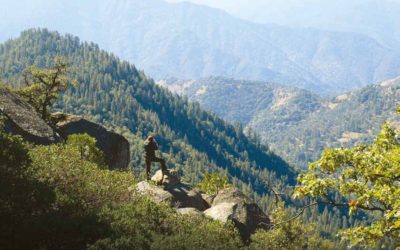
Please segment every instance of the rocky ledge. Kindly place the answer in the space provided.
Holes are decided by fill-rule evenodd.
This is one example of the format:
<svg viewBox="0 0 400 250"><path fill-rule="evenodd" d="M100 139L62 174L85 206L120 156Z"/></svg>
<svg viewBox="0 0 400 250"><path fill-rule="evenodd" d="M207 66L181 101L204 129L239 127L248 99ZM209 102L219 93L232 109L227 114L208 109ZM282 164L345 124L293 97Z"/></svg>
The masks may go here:
<svg viewBox="0 0 400 250"><path fill-rule="evenodd" d="M160 183L162 174L160 169L152 178L152 182L142 181L136 185L136 189L137 193L149 196L155 202L164 202L169 204L176 209L178 213L186 215L199 216L206 216L224 223L232 222L237 228L243 239L247 241L254 232L259 228L268 229L270 222L269 217L259 208L257 204L244 195L241 191L233 187L224 189L214 196L206 194L199 190L191 188L190 186L181 182L177 171L170 169L161 185L156 185L156 183Z"/></svg>
<svg viewBox="0 0 400 250"><path fill-rule="evenodd" d="M26 140L35 144L39 144L46 145L59 142L60 138L58 134L45 122L31 105L24 101L16 95L12 93L5 88L0 88L0 113L5 116L5 131L12 134L20 135Z"/></svg>
<svg viewBox="0 0 400 250"><path fill-rule="evenodd" d="M122 136L113 132L109 131L105 128L95 123L89 121L81 117L62 113L59 112L52 114L52 120L51 127L47 124L30 104L24 101L17 95L13 93L4 87L0 87L0 112L5 118L4 130L9 133L22 136L25 140L38 145L47 145L60 142L62 140L66 140L68 135L73 134L86 133L98 140L96 144L104 153L106 162L110 169L127 170L130 159L129 142Z"/></svg>

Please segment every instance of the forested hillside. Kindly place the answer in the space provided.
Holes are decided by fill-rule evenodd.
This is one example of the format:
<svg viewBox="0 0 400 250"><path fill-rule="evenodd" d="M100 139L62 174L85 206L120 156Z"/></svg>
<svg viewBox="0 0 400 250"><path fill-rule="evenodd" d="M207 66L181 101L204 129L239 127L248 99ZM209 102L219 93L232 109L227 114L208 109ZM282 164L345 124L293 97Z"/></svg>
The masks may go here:
<svg viewBox="0 0 400 250"><path fill-rule="evenodd" d="M216 113L229 121L241 123L244 127L253 122L259 117L264 118L270 129L274 129L274 126L292 124L304 119L311 113L321 108L322 98L308 91L271 82L240 80L230 79L219 77L210 77L192 81L181 81L172 79L157 81L158 84L167 88L174 92L187 97L191 100L198 101L203 107Z"/></svg>
<svg viewBox="0 0 400 250"><path fill-rule="evenodd" d="M396 107L400 104L400 83L399 79L395 79L376 85L370 85L360 90L348 93L329 99L325 99L322 103L321 108L310 114L309 116L295 124L286 128L285 133L275 136L269 132L261 132L262 131L269 131L270 126L262 118L255 119L249 126L255 130L260 132L263 137L275 142L273 148L278 152L286 159L293 163L298 162L304 169L309 163L319 159L324 148L339 147L351 147L358 143L370 143L379 130L384 121L388 119L395 125L398 124L399 117L394 115Z"/></svg>
<svg viewBox="0 0 400 250"><path fill-rule="evenodd" d="M280 155L293 164L305 169L309 163L318 159L323 149L327 147L348 147L360 142L370 142L384 120L390 118L396 123L397 118L393 115L400 98L400 79L388 80L375 85L370 85L357 91L351 92L332 98L321 97L307 91L274 83L246 81L212 77L193 81L177 81L172 79L167 81L159 81L160 84L182 95L187 95L189 99L197 101L205 108L212 111L230 121L241 123L244 127L260 134L264 142Z"/></svg>
<svg viewBox="0 0 400 250"><path fill-rule="evenodd" d="M80 43L78 38L71 36L61 36L57 33L44 30L30 30L22 33L19 39L9 41L0 46L0 77L8 84L17 85L21 83L21 73L25 67L34 64L40 67L49 67L54 56L59 55L66 57L71 65L71 77L79 82L76 88L71 89L57 105L58 109L86 117L124 135L131 143L131 167L137 173L142 173L144 166L142 143L144 138L153 132L160 144L163 157L167 158L168 167L182 171L185 181L193 184L199 182L207 172L222 172L231 177L233 183L241 188L247 193L262 195L268 192L265 183L273 183L278 186L284 186L294 182L295 172L281 159L265 147L255 138L249 139L244 135L240 126L232 126L216 116L201 109L198 104L192 103L159 87L142 72L138 71L134 66L100 50L96 44ZM266 199L264 205L268 204Z"/></svg>

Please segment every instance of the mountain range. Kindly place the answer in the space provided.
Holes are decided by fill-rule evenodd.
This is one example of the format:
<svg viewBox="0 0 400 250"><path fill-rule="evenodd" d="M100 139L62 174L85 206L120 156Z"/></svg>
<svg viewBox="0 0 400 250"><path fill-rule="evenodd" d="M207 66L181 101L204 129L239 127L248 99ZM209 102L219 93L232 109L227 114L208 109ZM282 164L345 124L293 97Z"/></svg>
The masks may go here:
<svg viewBox="0 0 400 250"><path fill-rule="evenodd" d="M65 33L72 33L87 41L92 41L123 59L133 62L140 68L157 79L172 77L183 79L195 79L211 76L221 76L239 79L272 81L303 88L320 93L337 93L361 87L371 83L400 76L400 54L398 50L387 47L366 35L348 32L334 32L305 28L290 28L269 24L257 24L234 17L223 11L189 3L169 3L159 0L148 0L76 1L23 0L7 3L1 12L0 39L5 40L12 36L16 36L20 31L29 27L45 27Z"/></svg>
<svg viewBox="0 0 400 250"><path fill-rule="evenodd" d="M268 144L274 151L293 164L303 169L307 168L309 162L317 160L320 156L323 149L329 147L348 147L360 142L370 142L384 121L388 120L398 127L399 119L395 114L395 109L400 103L400 78L383 81L360 89L332 97L323 97L308 91L275 83L258 81L249 81L212 77L193 81L180 81L172 79L157 82L159 84L181 95L186 95L190 100L199 102L201 106L232 122L240 123L246 128L248 133L254 132L260 135L264 143Z"/></svg>
<svg viewBox="0 0 400 250"><path fill-rule="evenodd" d="M205 4L212 7L223 9L235 16L258 23L274 23L295 28L311 28L334 31L359 33L367 35L375 39L379 42L393 48L399 48L400 32L398 28L400 24L400 17L398 14L400 10L400 0L338 0L334 1L306 0L301 1L293 0L254 0L250 3L245 0L221 0L217 1L209 0L188 0L192 3ZM167 0L173 2L181 2L181 0Z"/></svg>

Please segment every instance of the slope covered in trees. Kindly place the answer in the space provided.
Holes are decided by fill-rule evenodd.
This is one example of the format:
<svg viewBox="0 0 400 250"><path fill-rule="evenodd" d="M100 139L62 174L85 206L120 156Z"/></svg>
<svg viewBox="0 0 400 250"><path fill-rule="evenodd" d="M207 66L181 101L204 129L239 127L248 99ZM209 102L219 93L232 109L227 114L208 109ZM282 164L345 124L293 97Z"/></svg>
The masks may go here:
<svg viewBox="0 0 400 250"><path fill-rule="evenodd" d="M264 142L269 144L270 148L293 164L302 168L307 168L308 163L318 159L323 149L327 147L353 146L355 143L371 141L373 136L378 130L383 121L390 118L395 124L399 117L393 116L394 110L400 99L400 78L390 80L374 85L370 85L356 91L350 92L331 98L321 97L308 91L269 82L255 82L212 77L193 81L177 81L172 79L167 81L159 81L160 84L182 95L187 95L190 100L198 101L205 109L212 111L230 121L240 123L246 128L256 132L261 136Z"/></svg>
<svg viewBox="0 0 400 250"><path fill-rule="evenodd" d="M400 96L400 79L394 79L375 85L370 85L357 91L352 92L329 99L325 99L322 103L321 108L311 113L308 117L297 124L288 128L282 138L276 138L275 141L280 141L274 148L278 153L289 152L281 156L292 162L302 162L304 167L310 162L317 160L320 156L324 148L341 147L348 147L353 146L358 143L370 143L379 130L382 123L387 120L398 126L399 117L394 115L395 107L399 104ZM251 125L257 131L266 131L262 119Z"/></svg>
<svg viewBox="0 0 400 250"><path fill-rule="evenodd" d="M159 87L142 72L138 71L134 66L101 50L95 44L81 43L78 38L69 35L61 36L57 33L44 30L30 30L22 33L20 38L11 40L0 46L0 76L7 84L20 85L22 81L21 74L24 68L33 64L39 67L50 67L55 56L64 56L70 63L71 77L79 82L78 86L70 89L56 106L64 111L84 116L122 134L131 142L131 167L137 173L142 173L144 167L142 141L150 133L154 133L160 145L163 157L167 158L168 167L177 169L183 173L184 180L193 184L198 183L206 172L220 172L228 175L234 184L240 187L247 193L262 195L268 191L264 183L272 183L279 187L294 182L295 172L279 157L262 145L257 138L249 138L244 135L240 126L232 126L216 116L201 109L198 104L192 103ZM268 198L264 197L266 206Z"/></svg>

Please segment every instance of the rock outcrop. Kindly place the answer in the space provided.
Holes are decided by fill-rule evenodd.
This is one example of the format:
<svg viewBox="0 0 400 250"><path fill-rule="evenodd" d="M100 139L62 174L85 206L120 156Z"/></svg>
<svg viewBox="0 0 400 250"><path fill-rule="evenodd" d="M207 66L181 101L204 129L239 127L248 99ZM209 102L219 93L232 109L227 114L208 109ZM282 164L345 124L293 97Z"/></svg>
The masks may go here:
<svg viewBox="0 0 400 250"><path fill-rule="evenodd" d="M251 234L252 234L259 228L269 229L268 228L270 224L270 220L268 216L261 210L257 204L252 201L247 197L239 190L235 188L228 188L220 191L214 199L212 205L212 207L204 212L207 215L213 218L218 220L223 221L228 219L233 221L235 225L238 229L241 235L245 239L249 239Z"/></svg>
<svg viewBox="0 0 400 250"><path fill-rule="evenodd" d="M229 202L240 203L242 202L251 203L251 200L246 196L239 190L235 188L231 187L229 188L228 188L220 190L213 200L212 205L213 206L215 206L221 203Z"/></svg>
<svg viewBox="0 0 400 250"><path fill-rule="evenodd" d="M209 206L205 200L204 201L201 195L197 190L193 189L188 185L186 185L181 183L167 189L167 191L171 193L172 194L174 198L173 200L176 205L176 207L183 208L190 207L195 208L198 210L203 211L210 207Z"/></svg>
<svg viewBox="0 0 400 250"><path fill-rule="evenodd" d="M52 119L61 137L65 139L72 134L77 134L86 133L97 139L96 146L104 152L106 164L112 169L126 170L128 166L130 159L129 142L122 136L116 133L107 130L103 127L97 124L78 116L66 114L59 112L52 114Z"/></svg>
<svg viewBox="0 0 400 250"><path fill-rule="evenodd" d="M166 171L168 172L165 176L164 174L164 178L163 178L161 169L160 171L159 169L151 179L153 181L164 186L166 188L172 187L180 183L180 178L179 174L176 170L172 169Z"/></svg>
<svg viewBox="0 0 400 250"><path fill-rule="evenodd" d="M54 125L49 126L29 103L25 102L21 98L4 87L0 87L0 112L5 118L4 130L9 133L22 136L27 141L41 145L47 145L60 142L62 139L66 139L69 134L86 133L97 139L97 145L104 153L106 162L110 169L118 169L123 170L127 169L130 160L129 143L123 136L106 130L104 127L77 116L65 114L59 112L52 115L52 124Z"/></svg>
<svg viewBox="0 0 400 250"><path fill-rule="evenodd" d="M203 213L195 208L189 207L185 208L178 208L176 209L179 214L184 215L188 215L201 216L202 214Z"/></svg>
<svg viewBox="0 0 400 250"><path fill-rule="evenodd" d="M192 188L188 185L179 182L180 179L177 171L170 169L164 178L170 180L174 180L173 183L168 181L168 185L156 185L161 179L161 171L159 170L153 177L154 185L144 181L137 184L136 189L138 193L148 195L154 202L166 202L176 209L178 213L182 214L197 215L204 215L223 223L232 222L238 229L242 237L245 241L249 240L251 235L259 228L269 229L270 221L269 217L250 199L239 190L235 188L227 188L222 190L215 196L205 194Z"/></svg>
<svg viewBox="0 0 400 250"><path fill-rule="evenodd" d="M152 185L145 181L141 181L143 182L139 182L136 186L136 190L139 194L146 195L152 200L157 203L161 202L165 202L170 204L173 205L173 195L167 191L163 190L163 189L156 186Z"/></svg>
<svg viewBox="0 0 400 250"><path fill-rule="evenodd" d="M4 130L9 133L22 136L27 141L37 144L46 145L59 142L60 138L58 134L45 122L31 105L24 101L16 95L12 93L5 88L0 88L0 113L6 117Z"/></svg>
<svg viewBox="0 0 400 250"><path fill-rule="evenodd" d="M216 220L218 220L224 223L225 223L233 219L233 216L237 205L234 203L229 203L225 202L217 205L210 208L205 211L204 212L205 215L210 217Z"/></svg>
<svg viewBox="0 0 400 250"><path fill-rule="evenodd" d="M211 207L213 203L213 201L215 197L215 195L208 194L203 192L200 192L201 196L204 201L206 201L208 207Z"/></svg>
<svg viewBox="0 0 400 250"><path fill-rule="evenodd" d="M209 206L207 202L203 199L201 194L197 190L193 189L188 185L180 182L180 177L178 171L171 169L166 173L162 182L161 183L162 175L161 169L160 171L159 169L151 179L154 184L152 185L147 182L140 182L137 186L137 191L142 194L148 194L153 201L158 201L165 200L172 203L173 207L178 208L193 208L197 210L202 211L206 210Z"/></svg>

